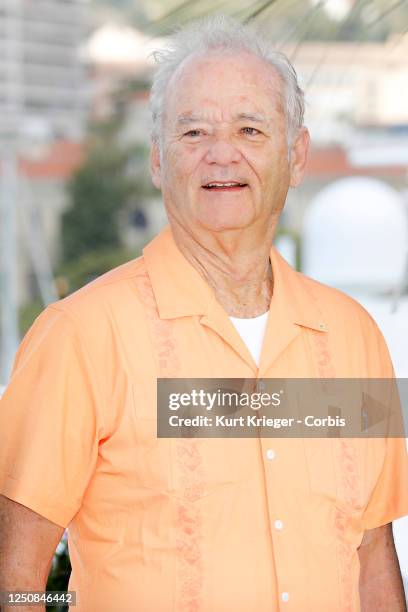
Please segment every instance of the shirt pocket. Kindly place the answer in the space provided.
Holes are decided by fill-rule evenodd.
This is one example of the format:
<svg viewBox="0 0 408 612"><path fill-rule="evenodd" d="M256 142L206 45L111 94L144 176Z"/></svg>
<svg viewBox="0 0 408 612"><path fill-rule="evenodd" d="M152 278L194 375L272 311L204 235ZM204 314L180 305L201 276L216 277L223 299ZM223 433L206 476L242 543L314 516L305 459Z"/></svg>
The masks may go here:
<svg viewBox="0 0 408 612"><path fill-rule="evenodd" d="M139 385L134 385L133 390L135 438L137 462L137 483L145 488L181 501L195 502L208 497L215 498L219 495L245 485L246 481L252 477L251 468L259 457L257 441L253 439L207 438L157 438L157 416L154 392L144 389Z"/></svg>
<svg viewBox="0 0 408 612"><path fill-rule="evenodd" d="M171 438L157 437L157 419L156 396L154 388L140 385L133 385L133 390L135 437L137 462L136 469L136 486L142 487L148 490L175 500L195 502L201 499L207 495L206 460L205 440L196 438Z"/></svg>
<svg viewBox="0 0 408 612"><path fill-rule="evenodd" d="M370 484L367 479L366 460L366 439L318 438L309 438L304 440L306 466L311 494L317 496L320 500L328 503L347 514L362 513L368 503L370 491Z"/></svg>

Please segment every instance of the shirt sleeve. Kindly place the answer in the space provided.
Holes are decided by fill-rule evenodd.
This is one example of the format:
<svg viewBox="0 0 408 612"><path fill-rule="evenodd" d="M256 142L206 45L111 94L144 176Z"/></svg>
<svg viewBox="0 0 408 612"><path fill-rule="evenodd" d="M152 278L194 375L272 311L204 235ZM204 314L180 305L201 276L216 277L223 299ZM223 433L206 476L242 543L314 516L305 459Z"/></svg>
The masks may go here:
<svg viewBox="0 0 408 612"><path fill-rule="evenodd" d="M408 514L408 458L406 440L403 438L387 438L384 463L379 477L363 516L363 523L364 529L371 529L379 527Z"/></svg>
<svg viewBox="0 0 408 612"><path fill-rule="evenodd" d="M99 441L103 426L100 414L100 401L89 358L75 325L64 311L51 305L38 317L20 345L15 362L10 382L0 402L0 494L22 504L62 527L67 526L79 509L84 492L96 465Z"/></svg>
<svg viewBox="0 0 408 612"><path fill-rule="evenodd" d="M363 523L364 529L371 529L379 527L408 514L408 463L407 440L402 436L404 433L402 413L398 413L395 423L389 427L393 433L383 441L385 445L384 459L379 476L363 516ZM374 327L371 331L374 343L371 347L370 356L374 363L371 368L372 378L395 378L394 369L385 339L376 324L371 320ZM393 393L397 389L396 382L392 385ZM390 399L394 408L399 404ZM400 437L390 437L396 436L401 432ZM406 409L403 405L402 410Z"/></svg>

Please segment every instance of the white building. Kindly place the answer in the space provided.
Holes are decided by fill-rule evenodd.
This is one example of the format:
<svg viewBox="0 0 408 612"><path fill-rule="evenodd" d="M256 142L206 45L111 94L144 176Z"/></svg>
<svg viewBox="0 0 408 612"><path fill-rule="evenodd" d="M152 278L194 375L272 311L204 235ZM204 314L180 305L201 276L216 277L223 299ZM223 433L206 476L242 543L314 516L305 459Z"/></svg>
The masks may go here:
<svg viewBox="0 0 408 612"><path fill-rule="evenodd" d="M408 108L405 101L408 95L408 33L391 39L384 43L352 42L304 42L294 58L294 64L299 76L301 84L306 91L306 124L310 127L314 142L347 144L355 139L354 128L364 129L373 127L387 129L408 125ZM287 45L282 50L291 58L294 52L293 46Z"/></svg>
<svg viewBox="0 0 408 612"><path fill-rule="evenodd" d="M78 48L85 35L85 14L86 4L84 0L0 0L0 131L10 126L10 118L19 118L19 131L25 128L28 132L46 130L51 136L62 137L77 135L84 119L85 106L84 91L85 78L83 66L79 60Z"/></svg>

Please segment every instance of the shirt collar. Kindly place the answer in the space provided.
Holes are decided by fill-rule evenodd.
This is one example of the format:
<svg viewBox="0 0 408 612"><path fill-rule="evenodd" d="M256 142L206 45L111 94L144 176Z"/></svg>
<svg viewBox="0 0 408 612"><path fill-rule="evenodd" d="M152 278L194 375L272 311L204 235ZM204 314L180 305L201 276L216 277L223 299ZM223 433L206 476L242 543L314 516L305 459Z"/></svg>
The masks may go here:
<svg viewBox="0 0 408 612"><path fill-rule="evenodd" d="M212 289L196 269L188 261L177 247L170 227L168 224L142 251L156 301L160 318L169 319L194 315L209 315L213 307L215 295ZM273 245L270 251L270 257L274 279L274 288L272 301L279 302L279 311L286 313L287 318L296 324L322 332L327 331L327 326L321 311L312 292L311 283L306 277L293 269L278 252Z"/></svg>

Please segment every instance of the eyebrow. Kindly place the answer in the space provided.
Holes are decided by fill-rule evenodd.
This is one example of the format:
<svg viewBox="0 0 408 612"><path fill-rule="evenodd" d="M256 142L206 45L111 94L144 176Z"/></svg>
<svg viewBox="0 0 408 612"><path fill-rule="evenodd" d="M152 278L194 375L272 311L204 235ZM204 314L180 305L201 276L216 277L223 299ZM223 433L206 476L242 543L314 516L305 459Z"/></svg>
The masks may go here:
<svg viewBox="0 0 408 612"><path fill-rule="evenodd" d="M249 120L255 122L262 123L266 122L266 117L263 115L259 113L247 113L243 112L245 113L240 113L237 115L235 120L240 120L244 119L245 120Z"/></svg>
<svg viewBox="0 0 408 612"><path fill-rule="evenodd" d="M199 121L204 119L199 115L192 113L183 113L177 117L176 123L180 125L188 124L194 122Z"/></svg>
<svg viewBox="0 0 408 612"><path fill-rule="evenodd" d="M236 115L232 121L247 120L259 123L266 123L266 117L259 113L242 112ZM199 121L207 121L203 116L193 113L189 113L184 113L178 116L176 121L177 125L184 125Z"/></svg>

